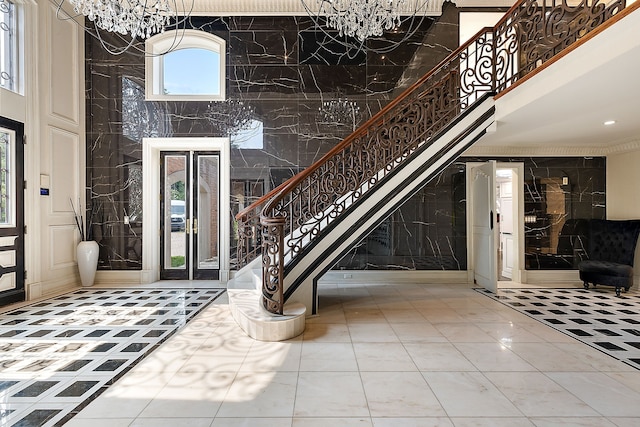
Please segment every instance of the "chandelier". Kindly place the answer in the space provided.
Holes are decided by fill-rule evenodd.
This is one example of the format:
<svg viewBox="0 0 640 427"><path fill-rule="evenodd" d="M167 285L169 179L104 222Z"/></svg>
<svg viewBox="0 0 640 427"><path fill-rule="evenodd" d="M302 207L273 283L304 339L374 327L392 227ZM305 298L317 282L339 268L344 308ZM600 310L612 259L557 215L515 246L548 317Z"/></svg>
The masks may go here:
<svg viewBox="0 0 640 427"><path fill-rule="evenodd" d="M326 15L327 25L331 28L337 29L341 37L344 35L357 38L358 40L363 41L367 38L373 36L381 36L384 30L390 30L400 25L400 7L406 0L321 0L320 13Z"/></svg>
<svg viewBox="0 0 640 427"><path fill-rule="evenodd" d="M360 108L355 101L351 101L344 97L338 97L340 98L327 101L323 101L318 110L318 118L321 123L326 124L351 125L353 131L362 118Z"/></svg>
<svg viewBox="0 0 640 427"><path fill-rule="evenodd" d="M230 135L236 135L242 130L250 128L255 116L255 108L241 101L233 99L229 99L222 102L209 102L203 116L224 133Z"/></svg>
<svg viewBox="0 0 640 427"><path fill-rule="evenodd" d="M95 23L98 28L123 35L129 35L133 38L139 37L145 39L156 33L163 31L175 14L169 4L169 0L69 0L75 12L83 15Z"/></svg>

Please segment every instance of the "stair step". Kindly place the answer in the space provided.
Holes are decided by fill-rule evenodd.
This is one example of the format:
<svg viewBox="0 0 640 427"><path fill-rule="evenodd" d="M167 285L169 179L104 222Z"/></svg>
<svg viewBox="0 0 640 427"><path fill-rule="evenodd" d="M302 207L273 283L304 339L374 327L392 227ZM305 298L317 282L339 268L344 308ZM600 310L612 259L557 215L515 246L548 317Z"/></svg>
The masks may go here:
<svg viewBox="0 0 640 427"><path fill-rule="evenodd" d="M235 321L247 335L257 340L275 342L293 338L303 333L305 328L306 309L305 305L300 303L285 304L284 315L277 315L267 312L261 305L261 293L254 289L236 289L227 289L231 313Z"/></svg>

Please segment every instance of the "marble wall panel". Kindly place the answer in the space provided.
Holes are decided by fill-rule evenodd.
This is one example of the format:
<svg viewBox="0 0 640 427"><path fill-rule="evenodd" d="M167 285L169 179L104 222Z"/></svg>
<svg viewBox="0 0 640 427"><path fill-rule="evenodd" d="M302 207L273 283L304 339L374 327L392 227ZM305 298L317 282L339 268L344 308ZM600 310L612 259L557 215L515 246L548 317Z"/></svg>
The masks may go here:
<svg viewBox="0 0 640 427"><path fill-rule="evenodd" d="M141 253L141 180L142 138L147 137L231 136L231 180L237 188L251 189L252 194L231 200L247 199L268 191L320 158L369 117L381 109L404 84L411 84L408 70L429 70L457 46L457 9L449 4L442 17L437 19L428 18L398 48L383 55L379 52L356 53L327 42L327 35L315 29L309 17L214 17L194 16L186 20L186 27L207 31L227 40L227 95L235 107L219 103L195 102L150 102L144 100L144 56L134 48L122 55L111 55L92 37L86 37L88 195L97 207L94 217L102 232L100 269L140 269L142 264L136 254ZM390 219L382 236L393 235L392 239L370 243L371 263L378 265L409 265L414 268L429 264L443 251L430 248L447 246L452 234L444 228L434 235L434 226L443 227L451 218L445 214L438 214L443 220L425 220L432 208L429 201L442 196L433 192L427 198L417 200L400 217ZM356 120L348 119L324 120L320 111L324 101L337 100L342 95L357 103L361 115ZM261 125L255 138L248 137L245 129L234 128L233 111L240 102L253 112L252 118ZM368 40L372 48L385 47L384 39ZM119 37L107 34L106 42L122 46ZM404 27L399 32L387 35L395 41L402 40ZM133 219L129 227L121 223L125 212ZM441 269L445 257L441 255L437 262Z"/></svg>
<svg viewBox="0 0 640 427"><path fill-rule="evenodd" d="M298 64L298 33L290 27L288 31L275 31L272 29L260 31L253 30L241 31L231 31L229 38L229 63L234 65L261 65L265 64L288 65Z"/></svg>

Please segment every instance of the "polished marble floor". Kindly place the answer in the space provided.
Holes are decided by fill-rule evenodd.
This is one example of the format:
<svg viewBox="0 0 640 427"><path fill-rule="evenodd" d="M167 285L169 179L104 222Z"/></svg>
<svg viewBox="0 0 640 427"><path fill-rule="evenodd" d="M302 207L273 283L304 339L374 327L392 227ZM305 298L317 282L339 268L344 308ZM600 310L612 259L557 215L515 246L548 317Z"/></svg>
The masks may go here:
<svg viewBox="0 0 640 427"><path fill-rule="evenodd" d="M312 427L327 426L398 427L417 426L470 427L570 426L627 427L640 425L640 371L499 302L482 295L466 285L370 285L320 285L320 316L309 319L304 335L284 343L257 342L243 335L231 318L224 294L69 421L67 427L190 426Z"/></svg>
<svg viewBox="0 0 640 427"><path fill-rule="evenodd" d="M589 289L499 289L497 294L478 288L478 291L507 305L525 314L640 370L640 293L623 293L620 297L616 296L614 287L600 286Z"/></svg>
<svg viewBox="0 0 640 427"><path fill-rule="evenodd" d="M2 408L0 412L0 424L4 426L42 426L61 425L112 384L132 367L155 349L222 293L225 289L82 289L41 301L6 309L0 315L0 394L2 398Z"/></svg>

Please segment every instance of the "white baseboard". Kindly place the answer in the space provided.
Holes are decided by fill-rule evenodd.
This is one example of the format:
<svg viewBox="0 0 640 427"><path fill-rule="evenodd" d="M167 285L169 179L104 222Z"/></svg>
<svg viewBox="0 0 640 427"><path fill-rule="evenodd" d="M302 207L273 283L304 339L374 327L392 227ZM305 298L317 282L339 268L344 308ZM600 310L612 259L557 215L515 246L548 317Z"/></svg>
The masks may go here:
<svg viewBox="0 0 640 427"><path fill-rule="evenodd" d="M100 270L96 272L94 284L101 285L120 284L118 285L127 284L137 285L140 284L151 283L144 280L148 280L148 272L139 270L113 270L109 271L105 270Z"/></svg>
<svg viewBox="0 0 640 427"><path fill-rule="evenodd" d="M578 270L526 270L526 274L523 275L522 279L522 283L533 284L547 285L551 287L561 284L577 284L582 283L580 279Z"/></svg>
<svg viewBox="0 0 640 427"><path fill-rule="evenodd" d="M417 270L408 271L388 270L383 271L379 270L330 270L322 276L319 282L324 283L340 282L341 283L349 282L356 283L458 283L469 283L467 271Z"/></svg>
<svg viewBox="0 0 640 427"><path fill-rule="evenodd" d="M31 301L75 290L79 288L79 277L68 277L52 281L32 283L25 284L26 301Z"/></svg>

